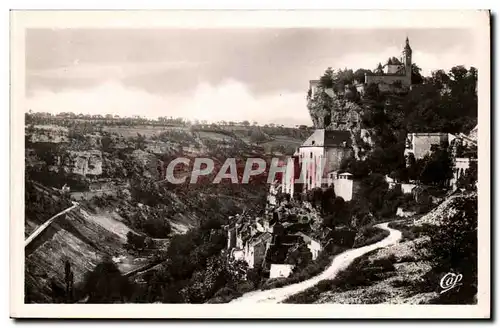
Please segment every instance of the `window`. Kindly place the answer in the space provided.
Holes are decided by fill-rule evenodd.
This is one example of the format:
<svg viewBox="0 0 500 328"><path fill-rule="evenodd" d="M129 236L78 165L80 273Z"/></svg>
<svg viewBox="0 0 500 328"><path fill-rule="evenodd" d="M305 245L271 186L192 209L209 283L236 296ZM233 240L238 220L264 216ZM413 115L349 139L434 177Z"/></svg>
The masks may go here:
<svg viewBox="0 0 500 328"><path fill-rule="evenodd" d="M315 143L314 139L312 142L312 145L316 144Z"/></svg>
<svg viewBox="0 0 500 328"><path fill-rule="evenodd" d="M313 156L313 153L311 151L310 153L310 157L312 160Z"/></svg>

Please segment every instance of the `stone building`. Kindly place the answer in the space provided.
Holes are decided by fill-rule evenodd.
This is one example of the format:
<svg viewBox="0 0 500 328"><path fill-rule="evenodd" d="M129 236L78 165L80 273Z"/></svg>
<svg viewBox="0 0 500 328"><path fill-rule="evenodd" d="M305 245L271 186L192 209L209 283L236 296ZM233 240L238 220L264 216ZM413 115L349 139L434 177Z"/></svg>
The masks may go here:
<svg viewBox="0 0 500 328"><path fill-rule="evenodd" d="M272 239L272 233L266 232L254 237L247 241L245 246L244 253L244 258L247 263L249 268L253 268L261 266L263 263L268 249L271 243Z"/></svg>
<svg viewBox="0 0 500 328"><path fill-rule="evenodd" d="M456 138L454 135L447 133L442 133L438 132L436 133L408 133L406 141L405 152L404 152L407 157L411 152L416 160L420 159L431 153L431 151L438 148L443 147L447 148L452 141Z"/></svg>
<svg viewBox="0 0 500 328"><path fill-rule="evenodd" d="M307 235L302 232L297 233L303 240L306 244L311 253L312 256L312 260L316 260L320 253L322 249L321 242L318 240L311 237Z"/></svg>
<svg viewBox="0 0 500 328"><path fill-rule="evenodd" d="M288 193L292 196L298 189L304 193L315 188L328 187L328 173L340 170L340 165L343 159L352 157L354 153L350 131L328 131L324 129L317 129L298 149L294 156L288 160L283 182L283 191Z"/></svg>
<svg viewBox="0 0 500 328"><path fill-rule="evenodd" d="M76 151L70 150L67 154L64 165L68 167L71 171L73 173L85 176L89 175L100 176L103 172L103 161L102 152L98 150Z"/></svg>
<svg viewBox="0 0 500 328"><path fill-rule="evenodd" d="M347 172L345 172L340 174L332 173L334 175L329 177L334 179L331 180L333 185L336 197L342 197L346 201L350 201L354 199L360 188L360 181L354 180L353 175Z"/></svg>
<svg viewBox="0 0 500 328"><path fill-rule="evenodd" d="M388 59L387 63L383 67L380 63L378 67L373 73L365 73L365 84L369 84L374 83L379 85L379 88L384 88L384 85L399 87L396 85L400 84L400 87L411 87L412 50L409 43L409 39L407 37L401 60L395 57L393 57Z"/></svg>

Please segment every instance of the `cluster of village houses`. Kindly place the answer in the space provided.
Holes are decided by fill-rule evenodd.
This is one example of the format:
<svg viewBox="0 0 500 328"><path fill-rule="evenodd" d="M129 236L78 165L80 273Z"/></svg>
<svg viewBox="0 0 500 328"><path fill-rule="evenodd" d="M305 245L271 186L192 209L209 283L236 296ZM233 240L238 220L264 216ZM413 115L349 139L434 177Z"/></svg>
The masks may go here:
<svg viewBox="0 0 500 328"><path fill-rule="evenodd" d="M266 262L267 252L274 246L279 236L283 236L280 247L289 250L296 246L303 241L309 249L314 261L322 249L327 238L319 237L328 229L320 226L319 214L309 203L304 202L301 207L287 207L287 202L281 202L277 200L277 196L280 192L285 193L293 197L294 193L310 191L315 188L327 188L333 186L336 196L348 201L354 198L359 187L359 182L348 172L338 173L341 160L347 156L353 155L348 131L327 131L318 128L308 140L307 139L288 163L287 170L280 181L271 185L268 197L268 208L267 213L263 218L241 215L231 218L231 222L228 228L228 242L227 247L233 260L245 260L250 268L266 266L269 270L270 278L286 277L290 275L294 266L282 262L270 263ZM454 135L446 133L409 133L407 141L405 155L412 153L416 160L422 158L431 152L434 146L451 145L452 151L460 144L470 146L477 146L476 136L477 127L468 135ZM451 183L454 188L459 177L464 174L469 167L471 162L478 159L453 157L454 165L454 176ZM404 194L412 193L417 183L400 183L386 176L390 189L400 185ZM302 167L294 166L302 157L309 157L311 160L302 173ZM397 216L407 216L413 214L398 209ZM305 174L305 179L297 183L300 174ZM313 231L310 236L302 231ZM328 159L322 162L323 157Z"/></svg>
<svg viewBox="0 0 500 328"><path fill-rule="evenodd" d="M269 270L270 278L287 277L295 266L283 263L287 254L304 241L311 253L311 257L314 261L322 249L321 237L310 236L301 231L308 231L312 225L319 229L319 213L307 202L304 207L287 206L288 202L285 200L278 205L269 203L264 216L258 217L242 214L230 218L230 224L227 230L228 236L228 242L227 247L230 253L230 258L236 260L243 260L247 263L249 268L265 267ZM269 250L275 248L284 255L278 261L271 259L273 263L269 263Z"/></svg>
<svg viewBox="0 0 500 328"><path fill-rule="evenodd" d="M276 199L278 193L288 194L292 200L295 193L305 193L316 188L324 188L333 187L336 196L341 197L347 202L355 198L360 185L349 172L340 172L340 166L343 159L353 157L355 152L350 128L337 124L337 130L318 128L313 133L286 162L285 172L277 183L271 185L268 200L270 208L283 206ZM288 227L320 221L311 219L312 214L317 215L311 207L299 207L294 214L284 218L274 208L274 214L265 218L238 217L233 219L228 230L228 247L232 259L244 259L251 268L264 265L269 267L270 278L287 277L293 269L293 265L280 262L266 263L266 254L274 244L279 235L286 231L287 242L280 247L295 247L300 239L308 245L314 260L324 246L320 241L327 239L317 237L320 226L312 227L301 231L313 231L314 237L299 231L294 232ZM469 135L462 134L456 135L445 133L408 133L404 152L407 159L411 153L416 160L423 158L436 148L449 147L453 161L453 176L449 185L455 190L457 181L469 168L476 158L458 157L456 151L459 146L477 147L477 125ZM412 51L407 37L403 52L402 59L390 58L385 66L379 65L378 70L365 76L365 83L357 83L364 85L375 83L381 88L393 85L397 82L403 87L411 88ZM386 176L390 189L400 185L403 193L410 193L417 187L417 183L401 183ZM310 81L311 94L318 92L319 80ZM398 208L397 215L406 216L412 215Z"/></svg>

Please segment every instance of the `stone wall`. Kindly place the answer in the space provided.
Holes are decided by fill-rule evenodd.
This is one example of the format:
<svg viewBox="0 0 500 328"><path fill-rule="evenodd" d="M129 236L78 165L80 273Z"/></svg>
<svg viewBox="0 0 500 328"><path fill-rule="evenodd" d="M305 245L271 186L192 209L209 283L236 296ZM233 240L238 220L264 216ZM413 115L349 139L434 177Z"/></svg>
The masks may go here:
<svg viewBox="0 0 500 328"><path fill-rule="evenodd" d="M383 83L388 84L392 84L397 81L400 81L402 85L408 86L411 85L411 79L409 78L405 75L366 75L365 78L365 83L368 84L374 83L376 84Z"/></svg>

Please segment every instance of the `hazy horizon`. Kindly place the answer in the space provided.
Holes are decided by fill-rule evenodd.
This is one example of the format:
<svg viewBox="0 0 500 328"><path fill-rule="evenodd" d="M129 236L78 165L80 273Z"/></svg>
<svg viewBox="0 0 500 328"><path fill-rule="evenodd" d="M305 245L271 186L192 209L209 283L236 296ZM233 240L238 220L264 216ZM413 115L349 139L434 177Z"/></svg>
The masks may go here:
<svg viewBox="0 0 500 328"><path fill-rule="evenodd" d="M379 62L384 63L388 57L400 57L407 35L413 50L413 62L423 69L422 74L428 76L433 70L442 69L448 71L452 66L463 65L468 68L479 64L476 41L471 30L461 29L379 29L375 30L290 28L286 29L70 29L28 29L26 36L26 111L58 113L69 112L88 114L131 116L136 115L152 118L163 116L182 117L190 120L225 121L256 121L260 124L277 123L289 126L312 123L306 105L306 97L309 80L319 78L327 68L374 69Z"/></svg>

